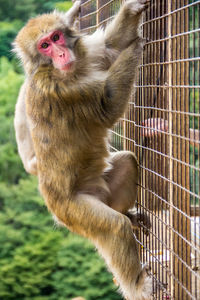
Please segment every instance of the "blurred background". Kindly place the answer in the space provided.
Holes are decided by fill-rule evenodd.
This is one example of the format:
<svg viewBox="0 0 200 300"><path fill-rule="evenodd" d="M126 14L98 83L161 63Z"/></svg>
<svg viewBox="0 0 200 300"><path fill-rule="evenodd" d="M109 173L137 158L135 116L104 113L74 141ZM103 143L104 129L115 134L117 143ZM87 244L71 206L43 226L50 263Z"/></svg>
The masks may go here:
<svg viewBox="0 0 200 300"><path fill-rule="evenodd" d="M91 244L85 240L70 233L65 229L56 227L39 194L37 184L37 178L29 175L24 171L21 161L17 152L13 122L15 105L19 89L24 79L23 71L11 51L11 45L18 31L30 17L56 9L65 11L71 7L72 1L61 2L54 0L50 1L42 0L0 0L0 300L7 300L11 299L20 300L24 299L41 300L59 300L70 299L74 297L81 296L88 300L96 299L116 300L121 298L116 292L112 280L112 276L108 273L104 264Z"/></svg>

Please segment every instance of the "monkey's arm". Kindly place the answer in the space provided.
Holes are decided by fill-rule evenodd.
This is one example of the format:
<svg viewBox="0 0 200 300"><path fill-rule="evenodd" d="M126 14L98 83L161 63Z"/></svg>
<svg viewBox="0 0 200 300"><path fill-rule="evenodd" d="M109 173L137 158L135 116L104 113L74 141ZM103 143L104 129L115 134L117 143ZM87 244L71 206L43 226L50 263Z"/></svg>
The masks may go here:
<svg viewBox="0 0 200 300"><path fill-rule="evenodd" d="M112 22L106 27L105 34L105 44L107 48L113 48L121 51L128 47L138 36L138 29L141 17L141 13L146 7L150 0L127 0L123 5L119 12Z"/></svg>
<svg viewBox="0 0 200 300"><path fill-rule="evenodd" d="M37 175L37 166L34 148L31 136L29 127L27 121L26 112L25 101L26 83L24 83L21 88L20 91L17 102L15 112L14 124L18 149L19 154L22 160L25 170L29 173L35 175Z"/></svg>
<svg viewBox="0 0 200 300"><path fill-rule="evenodd" d="M144 43L143 39L137 38L131 45L120 54L118 58L108 71L108 76L105 82L104 91L104 96L101 102L104 110L104 114L106 115L107 119L111 127L115 123L125 110L128 102L128 99L130 95L136 75L142 52Z"/></svg>
<svg viewBox="0 0 200 300"><path fill-rule="evenodd" d="M85 46L87 47L89 56L96 66L98 64L101 70L108 70L112 64L116 59L120 53L122 51L128 47L139 35L139 26L142 12L148 4L150 0L129 0L124 3L112 22L108 25L104 32L101 28L96 30L92 35L86 35L83 39Z"/></svg>

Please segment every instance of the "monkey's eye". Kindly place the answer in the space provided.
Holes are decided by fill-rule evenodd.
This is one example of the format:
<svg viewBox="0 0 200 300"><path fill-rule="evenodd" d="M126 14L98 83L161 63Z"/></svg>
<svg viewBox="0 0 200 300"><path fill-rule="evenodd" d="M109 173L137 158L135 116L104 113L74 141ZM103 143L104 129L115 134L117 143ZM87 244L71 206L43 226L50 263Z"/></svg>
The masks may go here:
<svg viewBox="0 0 200 300"><path fill-rule="evenodd" d="M49 44L45 42L40 46L44 49L47 49L49 45Z"/></svg>
<svg viewBox="0 0 200 300"><path fill-rule="evenodd" d="M60 38L61 37L57 34L55 34L52 39L54 42L58 41Z"/></svg>

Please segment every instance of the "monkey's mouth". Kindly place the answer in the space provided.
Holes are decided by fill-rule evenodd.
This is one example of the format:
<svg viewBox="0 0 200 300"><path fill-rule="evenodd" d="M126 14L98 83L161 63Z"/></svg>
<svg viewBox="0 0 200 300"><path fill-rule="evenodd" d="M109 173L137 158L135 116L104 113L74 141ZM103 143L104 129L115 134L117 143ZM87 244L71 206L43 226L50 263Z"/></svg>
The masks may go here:
<svg viewBox="0 0 200 300"><path fill-rule="evenodd" d="M72 60L68 62L59 67L60 70L65 71L70 71L72 68L74 64L74 60Z"/></svg>

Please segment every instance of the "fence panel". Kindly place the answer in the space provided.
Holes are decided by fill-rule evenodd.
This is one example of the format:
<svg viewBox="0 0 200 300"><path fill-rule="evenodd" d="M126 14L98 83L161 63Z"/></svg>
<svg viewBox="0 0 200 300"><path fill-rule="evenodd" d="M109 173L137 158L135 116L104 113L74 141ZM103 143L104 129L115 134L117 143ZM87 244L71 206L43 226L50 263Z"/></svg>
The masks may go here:
<svg viewBox="0 0 200 300"><path fill-rule="evenodd" d="M154 292L153 299L200 299L200 142L200 1L183 0L177 1L168 0L164 1L151 0L151 5L144 14L141 24L143 35L147 40L144 50L136 85L136 92L129 100L128 110L112 130L111 145L111 151L130 150L135 152L139 160L141 171L141 179L137 205L137 210L148 213L152 223L152 227L147 237L142 229L136 233L140 251L141 260L150 264L154 283ZM121 1L117 0L82 0L80 20L80 27L83 32L94 32L98 26L103 26L112 19L119 8Z"/></svg>

